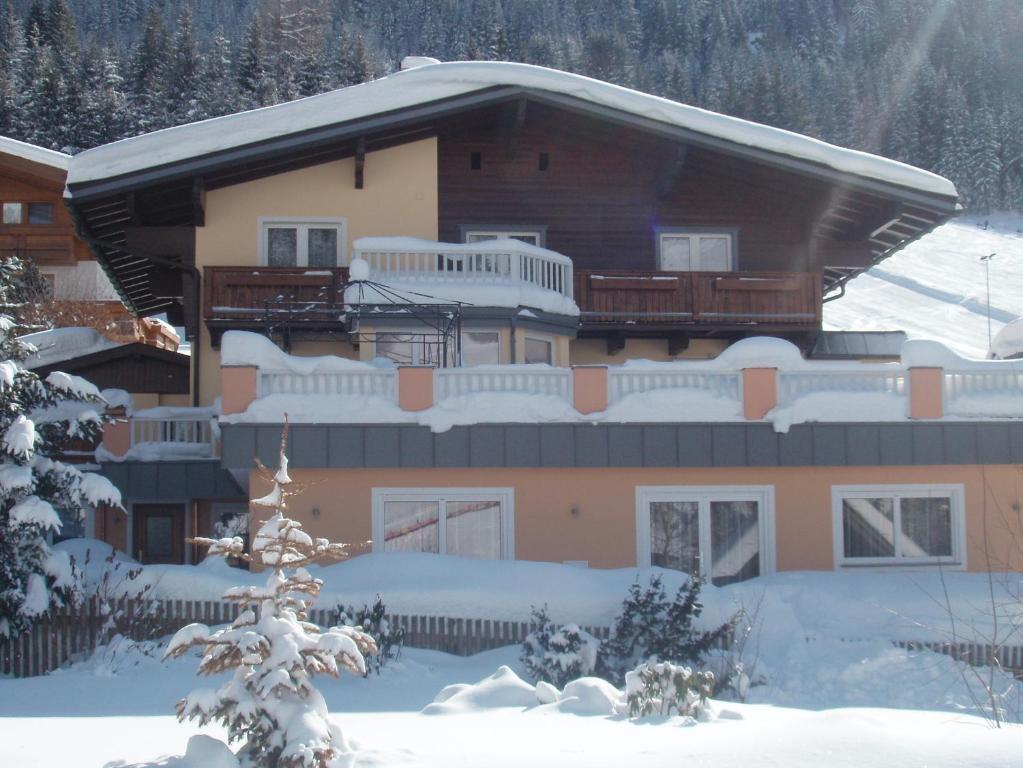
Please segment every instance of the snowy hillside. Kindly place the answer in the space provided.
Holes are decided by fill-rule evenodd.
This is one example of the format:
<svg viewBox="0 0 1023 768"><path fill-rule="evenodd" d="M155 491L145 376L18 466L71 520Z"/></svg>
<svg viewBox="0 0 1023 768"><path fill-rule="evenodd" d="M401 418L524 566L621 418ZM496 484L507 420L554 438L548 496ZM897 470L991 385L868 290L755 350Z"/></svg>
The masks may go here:
<svg viewBox="0 0 1023 768"><path fill-rule="evenodd" d="M1023 214L994 214L988 217L965 216L942 226L850 283L845 296L825 305L824 326L830 330L904 330L912 338L935 339L968 357L986 357L988 350L987 302L983 256L995 253L990 265L992 335L996 335L1005 324L1023 315Z"/></svg>

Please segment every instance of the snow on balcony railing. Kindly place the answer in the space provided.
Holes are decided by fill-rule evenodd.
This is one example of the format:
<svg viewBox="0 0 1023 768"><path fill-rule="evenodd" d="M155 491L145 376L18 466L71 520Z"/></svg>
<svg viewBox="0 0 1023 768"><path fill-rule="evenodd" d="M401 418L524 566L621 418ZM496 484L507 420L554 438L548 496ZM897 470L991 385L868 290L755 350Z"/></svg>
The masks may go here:
<svg viewBox="0 0 1023 768"><path fill-rule="evenodd" d="M571 403L571 370L567 368L554 368L543 365L507 365L440 369L435 370L435 394L438 401L464 395L483 393L511 393L554 396Z"/></svg>
<svg viewBox="0 0 1023 768"><path fill-rule="evenodd" d="M826 368L801 371L778 371L778 404L783 407L790 406L805 396L827 393L876 393L904 398L908 396L906 371L897 367L870 367L858 365L854 367Z"/></svg>
<svg viewBox="0 0 1023 768"><path fill-rule="evenodd" d="M359 238L355 243L355 257L367 261L372 272L392 279L434 277L456 278L491 282L528 283L570 298L573 294L572 260L562 254L512 239L491 240L465 244L443 243L404 237Z"/></svg>
<svg viewBox="0 0 1023 768"><path fill-rule="evenodd" d="M357 369L328 371L304 372L269 370L260 369L258 387L258 396L263 397L271 395L307 395L372 396L379 397L392 401L396 399L397 383L396 369L361 370Z"/></svg>
<svg viewBox="0 0 1023 768"><path fill-rule="evenodd" d="M715 397L735 401L741 401L741 381L740 374L736 372L699 370L669 369L663 366L645 368L640 366L610 367L608 386L609 404L614 404L631 395L663 390L674 390L706 393Z"/></svg>
<svg viewBox="0 0 1023 768"><path fill-rule="evenodd" d="M214 445L218 438L215 416L211 408L186 408L158 407L137 412L129 418L130 450L143 458L150 453L164 455L160 451L173 454L186 453L193 456L210 457L214 455Z"/></svg>
<svg viewBox="0 0 1023 768"><path fill-rule="evenodd" d="M966 417L996 415L1017 416L1023 414L1023 364L1015 371L1011 363L998 362L989 364L987 371L975 364L973 368L944 370L943 375L945 410L946 415Z"/></svg>

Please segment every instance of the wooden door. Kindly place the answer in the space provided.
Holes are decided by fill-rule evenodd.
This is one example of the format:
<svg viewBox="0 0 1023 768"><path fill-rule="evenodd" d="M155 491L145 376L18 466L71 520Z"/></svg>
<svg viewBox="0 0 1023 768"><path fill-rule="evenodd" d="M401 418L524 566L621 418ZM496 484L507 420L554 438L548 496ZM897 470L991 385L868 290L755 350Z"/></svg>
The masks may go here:
<svg viewBox="0 0 1023 768"><path fill-rule="evenodd" d="M144 564L159 563L184 564L184 539L185 504L134 504L133 509L133 556Z"/></svg>

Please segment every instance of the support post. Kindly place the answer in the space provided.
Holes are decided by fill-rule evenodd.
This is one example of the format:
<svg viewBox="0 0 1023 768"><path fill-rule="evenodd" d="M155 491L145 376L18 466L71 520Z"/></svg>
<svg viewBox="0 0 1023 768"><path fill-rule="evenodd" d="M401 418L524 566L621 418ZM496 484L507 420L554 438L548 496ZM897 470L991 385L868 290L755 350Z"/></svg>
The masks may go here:
<svg viewBox="0 0 1023 768"><path fill-rule="evenodd" d="M604 365L593 365L591 366L572 366L573 398L574 407L580 414L587 414L605 411L608 407L609 395L608 367Z"/></svg>
<svg viewBox="0 0 1023 768"><path fill-rule="evenodd" d="M777 384L777 368L750 368L742 370L743 402L744 419L749 420L761 420L778 405Z"/></svg>
<svg viewBox="0 0 1023 768"><path fill-rule="evenodd" d="M244 412L258 398L258 368L254 366L221 366L221 413L225 415Z"/></svg>
<svg viewBox="0 0 1023 768"><path fill-rule="evenodd" d="M430 366L400 366L398 370L398 400L399 408L405 411L421 411L431 408L434 404L434 368Z"/></svg>
<svg viewBox="0 0 1023 768"><path fill-rule="evenodd" d="M120 457L127 454L131 447L131 424L127 417L124 406L107 409L107 415L114 419L105 423L103 427L102 444L104 449L112 455Z"/></svg>
<svg viewBox="0 0 1023 768"><path fill-rule="evenodd" d="M910 419L941 419L944 414L944 374L942 368L920 367L909 369L910 401Z"/></svg>

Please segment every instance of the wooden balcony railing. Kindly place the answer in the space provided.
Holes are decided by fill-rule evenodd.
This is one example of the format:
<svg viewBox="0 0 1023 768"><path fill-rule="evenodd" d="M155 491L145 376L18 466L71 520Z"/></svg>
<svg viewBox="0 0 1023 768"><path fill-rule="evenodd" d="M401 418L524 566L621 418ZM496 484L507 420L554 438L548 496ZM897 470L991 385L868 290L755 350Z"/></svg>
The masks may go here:
<svg viewBox="0 0 1023 768"><path fill-rule="evenodd" d="M347 279L347 268L233 267L206 267L204 271L204 319L209 320L241 323L262 321L266 316L267 308L278 302L288 302L291 308L304 307L309 318L328 312L334 312L341 302L343 286Z"/></svg>
<svg viewBox="0 0 1023 768"><path fill-rule="evenodd" d="M784 326L819 326L822 310L821 278L817 273L745 272L646 272L626 270L575 271L575 299L580 308L582 325L641 325L688 324L730 326L759 325Z"/></svg>

